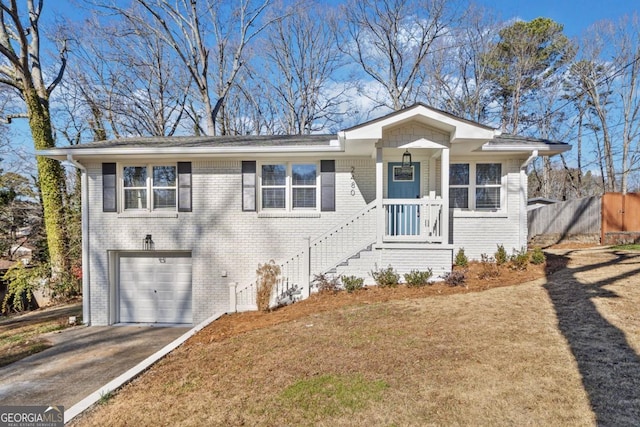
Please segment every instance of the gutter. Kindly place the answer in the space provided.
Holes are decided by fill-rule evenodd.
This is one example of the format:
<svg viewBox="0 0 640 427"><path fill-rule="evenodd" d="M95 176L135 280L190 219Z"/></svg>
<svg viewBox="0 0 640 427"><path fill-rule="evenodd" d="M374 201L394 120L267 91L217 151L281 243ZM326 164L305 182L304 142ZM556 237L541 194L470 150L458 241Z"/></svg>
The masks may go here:
<svg viewBox="0 0 640 427"><path fill-rule="evenodd" d="M60 159L66 156L68 161L69 155L84 156L82 157L107 155L114 156L120 155L131 156L136 155L147 156L152 155L177 156L208 156L219 155L236 156L250 154L272 154L274 153L295 155L334 152L343 152L344 150L339 141L334 139L329 145L317 146L281 146L247 147L243 146L239 147L219 147L197 148L175 146L171 147L129 147L125 146L111 147L75 148L58 148L42 150L38 150L36 154L47 157Z"/></svg>
<svg viewBox="0 0 640 427"><path fill-rule="evenodd" d="M89 219L88 202L89 198L87 180L87 171L86 167L73 158L73 154L67 154L67 161L81 171L81 227L82 249L82 281L83 303L83 322L86 326L91 324L89 266Z"/></svg>

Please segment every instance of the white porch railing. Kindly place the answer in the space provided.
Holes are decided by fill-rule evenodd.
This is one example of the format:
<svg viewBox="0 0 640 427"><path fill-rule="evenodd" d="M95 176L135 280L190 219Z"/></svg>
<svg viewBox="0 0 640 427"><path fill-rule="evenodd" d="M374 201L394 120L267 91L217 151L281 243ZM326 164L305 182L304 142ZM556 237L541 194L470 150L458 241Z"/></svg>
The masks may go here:
<svg viewBox="0 0 640 427"><path fill-rule="evenodd" d="M417 242L440 243L444 241L442 233L443 211L443 199L425 198L418 199L383 199L384 219L384 227L383 242Z"/></svg>
<svg viewBox="0 0 640 427"><path fill-rule="evenodd" d="M375 242L376 234L377 218L375 214L376 203L372 202L354 216L315 239L309 242L308 247L295 255L279 263L281 270L281 279L273 293L272 305L278 305L298 299L306 298L310 295L311 275L326 272ZM248 311L257 309L256 298L257 290L255 282L242 286L234 283L230 285L230 293L231 311Z"/></svg>
<svg viewBox="0 0 640 427"><path fill-rule="evenodd" d="M309 297L311 290L311 276L329 271L367 247L375 243L377 226L384 227L383 242L412 242L443 243L443 199L425 198L419 199L384 199L382 215L376 213L376 201L372 202L354 216L315 239L309 242L308 247L295 255L279 263L281 270L281 279L277 285L272 297L272 305L278 305ZM231 311L243 311L256 310L256 284L253 282L239 287L236 283L230 285ZM384 221L381 225L379 219Z"/></svg>

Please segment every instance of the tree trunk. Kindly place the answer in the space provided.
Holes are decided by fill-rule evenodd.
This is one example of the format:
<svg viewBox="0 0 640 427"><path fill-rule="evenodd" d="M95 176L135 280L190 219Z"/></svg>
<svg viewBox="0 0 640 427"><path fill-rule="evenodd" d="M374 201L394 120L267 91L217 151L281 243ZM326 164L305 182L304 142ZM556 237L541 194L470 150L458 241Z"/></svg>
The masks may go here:
<svg viewBox="0 0 640 427"><path fill-rule="evenodd" d="M63 190L65 184L64 173L61 163L55 160L40 156L37 158L38 176L43 206L45 230L46 230L50 261L53 275L66 271L67 265L66 250L66 229L64 219ZM48 109L44 106L35 89L31 89L24 92L29 118L29 124L36 151L55 147L52 130Z"/></svg>

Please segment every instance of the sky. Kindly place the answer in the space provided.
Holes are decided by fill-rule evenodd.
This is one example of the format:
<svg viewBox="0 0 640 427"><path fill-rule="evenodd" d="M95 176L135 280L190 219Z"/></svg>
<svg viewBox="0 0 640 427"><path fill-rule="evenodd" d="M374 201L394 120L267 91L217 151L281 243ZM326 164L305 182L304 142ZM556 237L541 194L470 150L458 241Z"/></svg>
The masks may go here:
<svg viewBox="0 0 640 427"><path fill-rule="evenodd" d="M564 26L565 34L569 37L578 37L592 24L603 19L617 20L625 15L630 15L636 12L640 12L640 0L634 0L474 0L479 4L495 11L500 19L507 20L513 18L518 18L527 21L540 17L550 18Z"/></svg>
<svg viewBox="0 0 640 427"><path fill-rule="evenodd" d="M640 0L471 0L494 11L497 19L502 20L521 19L527 21L540 17L550 18L564 26L565 34L571 38L578 37L594 23L603 19L617 20L625 15L630 15L636 12L640 12ZM78 6L78 0L47 0L44 5L43 21L69 14L77 15L81 10ZM22 126L14 127L17 139L23 139L26 152L24 158L29 158L33 150L30 136L26 122ZM331 3L341 3L347 0L332 0ZM0 158L5 157L6 153L0 152Z"/></svg>

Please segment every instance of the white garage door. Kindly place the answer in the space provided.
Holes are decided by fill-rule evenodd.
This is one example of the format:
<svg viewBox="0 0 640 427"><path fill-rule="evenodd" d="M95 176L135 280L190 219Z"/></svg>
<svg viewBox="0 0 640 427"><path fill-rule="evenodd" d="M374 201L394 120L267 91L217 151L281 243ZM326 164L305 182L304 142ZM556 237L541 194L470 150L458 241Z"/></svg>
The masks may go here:
<svg viewBox="0 0 640 427"><path fill-rule="evenodd" d="M119 318L121 323L192 323L192 265L190 255L177 253L165 254L141 254L121 254L119 260Z"/></svg>

